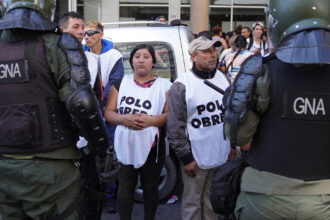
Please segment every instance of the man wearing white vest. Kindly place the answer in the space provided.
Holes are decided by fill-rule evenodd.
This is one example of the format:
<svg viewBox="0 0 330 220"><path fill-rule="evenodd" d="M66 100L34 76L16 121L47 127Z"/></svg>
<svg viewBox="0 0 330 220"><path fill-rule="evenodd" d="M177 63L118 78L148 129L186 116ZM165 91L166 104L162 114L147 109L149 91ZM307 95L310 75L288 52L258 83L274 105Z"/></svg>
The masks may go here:
<svg viewBox="0 0 330 220"><path fill-rule="evenodd" d="M103 96L106 100L111 86L115 80L122 78L124 73L123 66L122 54L117 50L113 48L113 42L103 39L103 26L100 22L96 21L90 21L85 24L84 31L84 39L86 44L84 47L85 52L88 62L88 68L90 72L91 76L91 86L94 87L97 78L98 72L101 74L101 78L104 90L103 91ZM104 104L107 102L104 100ZM114 136L111 134L112 138Z"/></svg>
<svg viewBox="0 0 330 220"><path fill-rule="evenodd" d="M103 26L100 22L96 21L90 21L85 24L84 31L84 38L86 45L84 45L85 54L87 58L88 62L88 68L90 72L91 78L91 85L97 96L100 102L101 107L104 108L107 101L108 94L111 87L115 80L122 78L124 74L122 55L119 51L113 48L113 42L103 39ZM114 195L116 190L116 184L114 183L106 188L107 201L106 199L104 205L104 210L108 212L112 212L116 211ZM106 123L109 135L110 135L112 144L113 144L114 136L115 126L108 123Z"/></svg>
<svg viewBox="0 0 330 220"><path fill-rule="evenodd" d="M210 194L211 176L213 168L222 164L227 161L231 151L229 142L223 139L223 127L224 111L222 103L222 95L204 83L205 79L223 90L228 87L229 82L225 75L216 69L217 59L215 48L222 44L218 41L212 41L204 37L199 37L191 42L189 46L189 53L193 62L193 68L185 73L180 75L178 79L174 82L169 92L168 103L167 134L170 145L176 152L183 164L183 172L182 176L184 187L181 214L183 220L217 219L217 214L213 212L210 202Z"/></svg>

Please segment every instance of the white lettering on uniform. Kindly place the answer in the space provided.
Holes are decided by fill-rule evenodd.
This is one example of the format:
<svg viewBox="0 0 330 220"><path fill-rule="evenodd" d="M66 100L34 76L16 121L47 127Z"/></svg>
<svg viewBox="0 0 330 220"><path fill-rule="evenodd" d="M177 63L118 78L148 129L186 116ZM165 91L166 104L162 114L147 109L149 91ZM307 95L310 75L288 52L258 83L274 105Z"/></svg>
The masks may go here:
<svg viewBox="0 0 330 220"><path fill-rule="evenodd" d="M13 75L11 75L12 78L15 77L15 76L17 73L19 77L22 77L20 71L18 63L16 63L14 69Z"/></svg>
<svg viewBox="0 0 330 220"><path fill-rule="evenodd" d="M318 115L319 111L323 115L327 114L326 113L325 111L324 102L322 98L318 99L314 98L311 99L299 97L295 99L293 105L294 112L297 114L305 114L305 116L309 112L313 115Z"/></svg>
<svg viewBox="0 0 330 220"><path fill-rule="evenodd" d="M321 111L323 115L326 115L325 109L323 101L323 99L320 99L317 106L316 110L316 114L318 114L318 111Z"/></svg>
<svg viewBox="0 0 330 220"><path fill-rule="evenodd" d="M0 65L0 71L1 69L0 74L1 72L0 79L1 79L5 77L5 73L6 73L5 69L5 65L3 64Z"/></svg>
<svg viewBox="0 0 330 220"><path fill-rule="evenodd" d="M14 63L16 64L10 64L10 66L7 64L1 64L0 66L0 70L1 76L0 74L0 79L7 78L9 74L10 78L15 78L17 74L19 76L17 77L22 77L19 67L18 63Z"/></svg>

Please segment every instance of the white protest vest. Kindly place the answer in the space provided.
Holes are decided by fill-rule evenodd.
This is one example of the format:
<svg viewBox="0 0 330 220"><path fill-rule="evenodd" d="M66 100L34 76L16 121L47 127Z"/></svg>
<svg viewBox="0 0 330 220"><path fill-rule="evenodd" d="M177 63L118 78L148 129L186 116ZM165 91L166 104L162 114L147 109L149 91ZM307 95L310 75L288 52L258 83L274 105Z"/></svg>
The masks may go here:
<svg viewBox="0 0 330 220"><path fill-rule="evenodd" d="M190 70L180 76L177 80L185 85L186 91L187 117L187 130L191 144L193 156L198 165L199 168L204 169L209 169L220 165L227 161L230 150L230 143L228 140L224 140L223 135L223 127L224 113L222 103L222 99L223 95L213 89L204 83L204 79L197 78ZM228 87L229 83L225 77L221 72L217 71L214 77L207 80L224 90Z"/></svg>
<svg viewBox="0 0 330 220"><path fill-rule="evenodd" d="M106 87L109 81L109 77L112 70L114 66L117 62L122 56L120 52L115 49L110 49L110 50L104 53L99 55L85 50L85 54L87 58L88 62L88 67L91 77L90 85L93 87L94 85L98 69L98 59L100 59L101 66L101 70L102 82L104 88Z"/></svg>
<svg viewBox="0 0 330 220"><path fill-rule="evenodd" d="M118 95L117 106L117 112L121 114L144 113L151 115L158 115L162 114L166 100L166 93L172 84L168 81L161 78L157 78L153 85L148 88L143 88L135 84L133 74L123 76ZM157 127L151 126L139 131L131 129L123 125L117 125L115 132L114 143L115 150L119 161L126 165L133 165L135 169L143 166L146 161L156 136L157 134L159 138L159 131Z"/></svg>

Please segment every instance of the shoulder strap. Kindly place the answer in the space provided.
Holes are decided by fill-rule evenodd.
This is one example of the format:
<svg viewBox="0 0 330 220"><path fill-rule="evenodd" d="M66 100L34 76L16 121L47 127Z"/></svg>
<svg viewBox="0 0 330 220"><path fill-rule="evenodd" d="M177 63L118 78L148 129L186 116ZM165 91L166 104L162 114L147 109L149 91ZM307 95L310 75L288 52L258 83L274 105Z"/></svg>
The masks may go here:
<svg viewBox="0 0 330 220"><path fill-rule="evenodd" d="M100 57L98 57L98 65L96 78L93 87L93 89L102 109L104 99L103 94L103 88L101 72L101 68Z"/></svg>
<svg viewBox="0 0 330 220"><path fill-rule="evenodd" d="M27 40L26 40L25 44L24 57L26 57L29 61L29 76L33 79L35 79L37 76L37 69L36 56L37 58L36 50L39 38L35 37L32 38Z"/></svg>
<svg viewBox="0 0 330 220"><path fill-rule="evenodd" d="M253 38L252 37L248 38L250 39L249 44L247 50L250 50L253 44Z"/></svg>
<svg viewBox="0 0 330 220"><path fill-rule="evenodd" d="M262 43L263 51L265 51L265 46L266 42L265 41L261 39Z"/></svg>
<svg viewBox="0 0 330 220"><path fill-rule="evenodd" d="M240 53L242 49L243 48L241 48L237 50L232 60L228 66L227 67L225 71L226 76L228 71L231 65L232 69L233 67L233 63L234 61Z"/></svg>

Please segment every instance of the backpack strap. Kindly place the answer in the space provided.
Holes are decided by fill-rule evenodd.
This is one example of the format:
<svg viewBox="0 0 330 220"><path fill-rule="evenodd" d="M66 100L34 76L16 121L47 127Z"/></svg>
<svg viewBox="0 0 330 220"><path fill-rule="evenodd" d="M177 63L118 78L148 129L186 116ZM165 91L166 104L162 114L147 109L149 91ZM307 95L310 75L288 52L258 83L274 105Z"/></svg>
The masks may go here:
<svg viewBox="0 0 330 220"><path fill-rule="evenodd" d="M249 37L249 44L247 50L250 50L253 44L253 38L251 37Z"/></svg>

